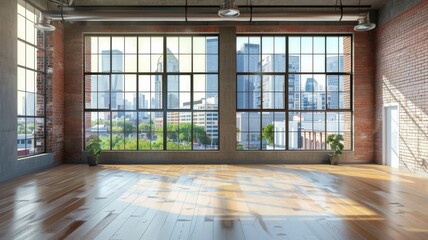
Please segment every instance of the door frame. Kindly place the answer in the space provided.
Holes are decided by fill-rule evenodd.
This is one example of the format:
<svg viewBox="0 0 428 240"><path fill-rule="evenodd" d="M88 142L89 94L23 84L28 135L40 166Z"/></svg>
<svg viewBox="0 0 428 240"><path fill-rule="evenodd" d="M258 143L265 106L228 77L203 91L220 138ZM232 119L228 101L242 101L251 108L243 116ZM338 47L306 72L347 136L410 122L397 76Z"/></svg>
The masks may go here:
<svg viewBox="0 0 428 240"><path fill-rule="evenodd" d="M384 165L388 166L388 163L386 157L386 137L387 133L386 124L386 113L388 108L393 107L397 107L398 115L398 131L400 135L400 118L399 120L400 114L400 107L399 103L395 102L396 103L392 103L384 104L382 108L382 165ZM400 139L398 139L398 152L399 154L400 144Z"/></svg>

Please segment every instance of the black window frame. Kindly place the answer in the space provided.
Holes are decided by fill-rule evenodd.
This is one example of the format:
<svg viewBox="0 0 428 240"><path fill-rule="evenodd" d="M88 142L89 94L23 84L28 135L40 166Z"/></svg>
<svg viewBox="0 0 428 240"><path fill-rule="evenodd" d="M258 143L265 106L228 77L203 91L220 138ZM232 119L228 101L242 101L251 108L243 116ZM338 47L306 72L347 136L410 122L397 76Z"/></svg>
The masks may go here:
<svg viewBox="0 0 428 240"><path fill-rule="evenodd" d="M147 34L131 34L111 33L107 34L103 33L100 34L86 33L83 36L83 116L83 149L86 149L86 124L85 126L86 113L99 112L110 112L110 147L108 151L142 151L146 152L155 151L191 151L200 152L204 151L215 152L220 150L220 146L219 142L220 138L220 94L219 87L220 83L219 78L219 61L220 39L219 34L214 34L210 33L204 34ZM193 125L194 127L194 121L193 117L195 112L206 113L217 113L217 121L218 123L216 148L208 149L209 148L194 150L193 141L190 142L190 149L167 149L167 115L174 112L183 113L190 112L192 116L191 127L191 136L194 137ZM132 74L136 76L137 83L136 88L136 108L132 110L113 110L111 106L101 109L86 108L86 89L85 85L87 76L94 75L106 75L110 76L110 85L109 89L110 95L110 104L111 102L111 95L112 89L111 84L112 74ZM129 150L124 149L118 150L112 149L112 139L113 135L112 126L113 126L112 115L116 112L134 112L137 116L137 128L135 133L137 134L137 149ZM112 37L137 37L137 62L136 64L137 68L136 72L112 72ZM163 145L162 149L140 149L139 140L139 134L145 132L139 130L139 112L157 113L161 113L163 117ZM192 63L190 72L168 72L167 65L167 37L190 37L192 46L190 54ZM110 67L109 72L103 72L99 69L95 72L86 71L86 59L88 54L86 52L86 37L110 37ZM217 104L217 108L213 110L205 109L199 110L195 110L193 104L194 88L193 90L194 75L211 75L217 75L217 93L218 99ZM150 71L139 72L139 68L139 37L163 37L163 52L160 54L163 59L163 68L161 73L152 71L150 65ZM217 71L213 72L198 72L193 72L193 61L194 55L193 46L193 37L217 37L217 54L210 54L206 51L205 56L212 55L217 55ZM172 75L189 75L191 84L190 89L190 109L172 109L168 108L168 97L167 78ZM162 108L140 108L139 89L139 80L140 76L148 76L158 75L162 77L162 101ZM209 135L206 129L206 134ZM205 93L210 92L206 90Z"/></svg>
<svg viewBox="0 0 428 240"><path fill-rule="evenodd" d="M260 37L260 64L263 59L263 49L262 37L286 37L285 48L286 59L285 64L285 72L263 72L261 68L256 72L242 72L238 71L238 61L236 61L236 96L236 113L260 113L260 134L260 144L258 149L238 149L238 138L236 149L238 151L321 151L328 150L328 145L323 149L290 149L289 144L289 113L296 112L300 113L305 112L315 113L318 112L325 113L325 119L324 138L326 139L328 134L327 125L327 117L328 113L350 113L350 149L343 149L346 151L354 151L354 131L353 127L354 115L353 87L354 67L354 39L353 34L307 34L301 33L291 34L287 33L283 34L277 33L272 34L248 33L236 34L236 40L240 37ZM317 75L315 74L325 75L327 80L327 75L348 76L350 87L349 93L350 97L349 109L329 109L326 101L324 110L302 110L304 109L293 110L289 109L289 81L290 75ZM325 50L324 55L324 72L290 72L289 60L291 55L289 52L289 37L324 37ZM263 118L262 116L264 112L285 113L285 149L276 149L276 148L268 150L263 149L263 139L262 135L263 123ZM327 48L327 37L350 37L350 72L327 72L327 59L328 55ZM238 108L238 80L239 76L260 76L260 107L255 109L253 108ZM284 76L284 108L280 109L267 109L263 108L263 75ZM324 91L326 94L327 99L327 83ZM238 49L236 47L235 52L237 53ZM238 58L238 54L234 55ZM314 61L312 58L312 65ZM312 51L312 57L314 54Z"/></svg>
<svg viewBox="0 0 428 240"><path fill-rule="evenodd" d="M35 75L35 90L34 115L27 115L27 111L22 115L17 113L17 121L20 119L24 119L24 131L25 137L20 139L18 129L17 132L18 142L24 139L25 147L25 153L29 142L27 141L32 140L33 149L40 148L36 146L38 140L42 140L43 150L41 151L21 155L17 154L18 160L27 157L43 154L47 152L47 136L46 123L47 125L46 96L47 67L46 48L46 34L44 31L40 31L33 25L36 36L35 43L31 43L26 40L19 37L19 29L17 32L17 43L22 43L26 46L34 47L35 51L34 54L37 58L38 51L42 51L43 55L42 61L43 65L42 70L38 70L37 61L34 64L34 68L28 67L26 62L27 56L27 52L25 49L25 65L19 65L19 56L17 56L17 71L22 68L25 72L32 71ZM32 138L28 138L26 133L27 125L27 119L34 119L34 126L36 126L36 119L41 119L43 123L43 136L36 137L34 132ZM21 5L27 12L27 6L29 6L35 10L34 14L36 19L39 17L36 13L41 11L25 0L17 0L17 5ZM43 100L43 115L37 114L37 95L40 95ZM37 93L37 75L42 74L42 94ZM38 46L38 35L41 34L42 40L41 46ZM17 17L22 16L27 21L27 16L23 16L17 11ZM17 88L17 98L22 91ZM25 25L25 34L27 37L27 23ZM27 109L27 103L25 103L25 109ZM17 72L17 85L18 83L18 74ZM23 91L26 95L27 90ZM24 81L27 81L26 76ZM22 6L21 3L26 5ZM35 24L36 20L32 23Z"/></svg>

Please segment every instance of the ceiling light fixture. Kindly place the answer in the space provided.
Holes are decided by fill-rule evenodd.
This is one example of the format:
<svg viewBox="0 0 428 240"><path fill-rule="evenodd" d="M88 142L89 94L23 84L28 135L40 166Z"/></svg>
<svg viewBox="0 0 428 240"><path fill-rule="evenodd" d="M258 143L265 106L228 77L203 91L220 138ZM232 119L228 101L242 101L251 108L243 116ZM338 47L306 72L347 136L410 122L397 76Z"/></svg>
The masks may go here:
<svg viewBox="0 0 428 240"><path fill-rule="evenodd" d="M358 26L357 24L354 28L355 31L369 31L375 28L376 26L376 24L369 21L369 14L366 15L366 16L359 19L358 20Z"/></svg>
<svg viewBox="0 0 428 240"><path fill-rule="evenodd" d="M239 16L240 15L240 11L239 10L236 6L235 4L235 0L224 0L224 2L221 8L218 12L218 14L220 17L229 18L234 18Z"/></svg>
<svg viewBox="0 0 428 240"><path fill-rule="evenodd" d="M368 13L364 16L359 18L358 21L358 26L357 24L354 28L355 31L369 31L375 28L376 26L376 24L374 23L370 23L369 17L369 13ZM359 0L359 12L361 15L361 0Z"/></svg>
<svg viewBox="0 0 428 240"><path fill-rule="evenodd" d="M52 32L50 31L55 31L55 26L51 25L51 20L43 16L42 13L40 13L37 23L34 24L35 28L41 31Z"/></svg>

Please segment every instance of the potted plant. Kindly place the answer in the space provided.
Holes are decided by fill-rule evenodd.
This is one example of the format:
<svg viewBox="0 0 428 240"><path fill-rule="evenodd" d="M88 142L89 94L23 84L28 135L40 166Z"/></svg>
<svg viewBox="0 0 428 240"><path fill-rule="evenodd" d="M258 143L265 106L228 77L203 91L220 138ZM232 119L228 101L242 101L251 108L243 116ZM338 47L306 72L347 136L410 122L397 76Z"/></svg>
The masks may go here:
<svg viewBox="0 0 428 240"><path fill-rule="evenodd" d="M274 125L270 123L263 127L262 130L262 138L267 141L267 144L273 148L274 142Z"/></svg>
<svg viewBox="0 0 428 240"><path fill-rule="evenodd" d="M88 152L88 162L89 166L96 166L99 160L99 158L102 152L101 145L101 141L99 137L95 135L93 135L88 138L88 144L86 148L86 149Z"/></svg>
<svg viewBox="0 0 428 240"><path fill-rule="evenodd" d="M331 150L333 150L333 153L329 155L329 158L331 165L337 165L339 161L339 157L342 153L342 151L344 147L343 140L344 140L342 135L340 134L332 134L327 136L327 143L330 147Z"/></svg>

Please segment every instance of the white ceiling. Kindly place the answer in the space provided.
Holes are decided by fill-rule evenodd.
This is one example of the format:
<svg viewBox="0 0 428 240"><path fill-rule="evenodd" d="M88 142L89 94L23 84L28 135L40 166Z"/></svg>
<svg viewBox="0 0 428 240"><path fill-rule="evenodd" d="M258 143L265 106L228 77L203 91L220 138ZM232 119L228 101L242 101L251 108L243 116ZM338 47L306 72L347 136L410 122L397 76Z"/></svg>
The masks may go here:
<svg viewBox="0 0 428 240"><path fill-rule="evenodd" d="M186 0L74 0L74 5L77 6L137 6L160 5L186 5ZM341 0L236 0L236 5L250 5L250 3L253 5L297 5L334 5ZM187 0L188 5L218 5L220 6L223 2L223 0ZM361 5L371 5L373 9L378 9L382 7L388 0L361 0ZM343 5L359 5L359 0L342 0Z"/></svg>

